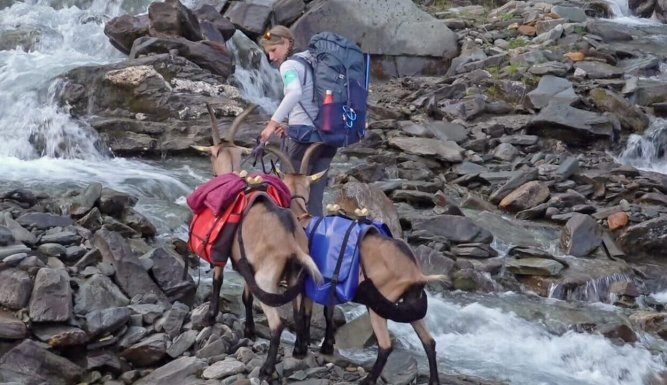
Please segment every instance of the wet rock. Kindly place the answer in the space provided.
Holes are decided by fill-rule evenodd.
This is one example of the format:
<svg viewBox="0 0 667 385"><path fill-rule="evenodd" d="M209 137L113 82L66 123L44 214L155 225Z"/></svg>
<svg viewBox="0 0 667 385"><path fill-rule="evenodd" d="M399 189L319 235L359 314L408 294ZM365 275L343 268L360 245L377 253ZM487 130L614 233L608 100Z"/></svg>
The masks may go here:
<svg viewBox="0 0 667 385"><path fill-rule="evenodd" d="M425 274L448 274L454 266L454 262L452 259L445 256L440 252L432 248L425 245L420 245L414 248L414 252L420 267Z"/></svg>
<svg viewBox="0 0 667 385"><path fill-rule="evenodd" d="M629 227L619 236L618 241L619 245L631 260L642 256L655 255L663 255L663 250L667 249L667 215L661 215L656 218L633 225Z"/></svg>
<svg viewBox="0 0 667 385"><path fill-rule="evenodd" d="M526 183L513 191L500 201L499 206L501 208L513 212L525 210L533 207L545 201L549 198L550 193L549 189L545 184L538 181L532 181Z"/></svg>
<svg viewBox="0 0 667 385"><path fill-rule="evenodd" d="M137 203L137 198L125 193L119 192L106 187L102 189L99 199L99 209L101 213L119 218L122 214L126 207L132 207Z"/></svg>
<svg viewBox="0 0 667 385"><path fill-rule="evenodd" d="M75 218L80 218L90 211L95 205L101 196L103 188L102 184L95 182L86 187L79 196L75 197L72 201L68 211L71 216Z"/></svg>
<svg viewBox="0 0 667 385"><path fill-rule="evenodd" d="M41 268L37 273L29 305L30 317L32 321L39 322L50 322L67 321L72 316L72 291L70 285L70 276L63 270L59 270L47 268Z"/></svg>
<svg viewBox="0 0 667 385"><path fill-rule="evenodd" d="M557 15L561 18L569 20L571 22L579 23L587 21L587 16L585 12L581 8L556 5L551 8L551 13Z"/></svg>
<svg viewBox="0 0 667 385"><path fill-rule="evenodd" d="M559 275L565 266L559 262L552 259L548 259L528 257L506 262L505 267L514 274L521 275L555 276Z"/></svg>
<svg viewBox="0 0 667 385"><path fill-rule="evenodd" d="M375 337L368 313L364 313L364 314L346 323L337 329L335 337L336 341L336 348L341 349L350 349L355 348L362 349L372 345L375 341Z"/></svg>
<svg viewBox="0 0 667 385"><path fill-rule="evenodd" d="M55 227L64 227L72 225L74 223L72 219L68 217L47 213L31 212L18 217L16 220L22 227L33 228L44 230Z"/></svg>
<svg viewBox="0 0 667 385"><path fill-rule="evenodd" d="M588 255L600 246L602 239L602 233L601 229L597 223L592 217L583 214L575 213L562 229L561 236L561 246L566 253L578 257L583 257Z"/></svg>
<svg viewBox="0 0 667 385"><path fill-rule="evenodd" d="M15 240L15 241L23 243L29 245L33 245L37 243L37 240L34 234L27 230L16 221L14 220L9 212L5 212L1 217L0 223L4 221L4 225L10 230Z"/></svg>
<svg viewBox="0 0 667 385"><path fill-rule="evenodd" d="M126 55L130 53L133 43L137 38L148 35L149 23L148 15L133 16L127 14L113 18L105 24L104 33L108 37L111 44Z"/></svg>
<svg viewBox="0 0 667 385"><path fill-rule="evenodd" d="M7 382L16 382L28 385L36 385L46 383L56 385L68 385L77 383L84 371L78 366L66 359L44 349L37 343L31 340L24 340L23 342L12 349L0 358L0 381Z"/></svg>
<svg viewBox="0 0 667 385"><path fill-rule="evenodd" d="M590 93L593 102L599 110L614 113L620 121L623 128L632 132L642 132L649 126L649 119L638 107L632 104L620 95L612 91L601 88L594 88Z"/></svg>
<svg viewBox="0 0 667 385"><path fill-rule="evenodd" d="M413 220L413 235L428 239L443 239L456 244L461 243L490 243L494 236L488 231L478 226L470 219L466 217L454 215L441 215L433 218L421 219Z"/></svg>

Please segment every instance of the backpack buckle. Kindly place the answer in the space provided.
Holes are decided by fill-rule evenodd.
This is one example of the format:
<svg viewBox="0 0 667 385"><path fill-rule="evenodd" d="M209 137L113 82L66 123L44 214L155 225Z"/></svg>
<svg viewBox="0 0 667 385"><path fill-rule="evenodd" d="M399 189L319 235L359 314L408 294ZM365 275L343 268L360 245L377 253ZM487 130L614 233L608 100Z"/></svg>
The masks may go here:
<svg viewBox="0 0 667 385"><path fill-rule="evenodd" d="M343 113L343 119L345 123L348 128L352 129L357 118L357 115L353 108L344 105L343 107L342 105Z"/></svg>

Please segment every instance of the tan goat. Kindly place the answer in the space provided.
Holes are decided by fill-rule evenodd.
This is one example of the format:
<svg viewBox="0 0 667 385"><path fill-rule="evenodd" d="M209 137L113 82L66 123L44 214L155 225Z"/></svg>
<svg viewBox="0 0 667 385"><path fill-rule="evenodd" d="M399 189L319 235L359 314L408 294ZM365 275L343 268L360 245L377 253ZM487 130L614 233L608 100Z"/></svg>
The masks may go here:
<svg viewBox="0 0 667 385"><path fill-rule="evenodd" d="M361 265L359 292L366 291L363 302L367 305L373 330L379 346L377 358L370 373L361 383L366 384L375 384L380 375L392 348L387 322L377 311L381 306L393 313L399 313L393 320L401 322L410 322L423 344L429 364L430 374L429 385L439 384L435 347L435 342L427 328L423 314L418 320L403 321L398 318L412 319L408 313L414 309L403 307L397 303L402 299L404 304L419 303L425 315L426 299L423 288L426 283L445 280L443 275L424 275L417 263L416 258L410 248L404 241L387 237L374 233L369 233L360 241L360 255ZM281 176L292 193L291 208L305 229L311 219L307 206L311 184L323 176L324 172L313 175L307 175L309 160L320 145L315 143L305 151L299 172L296 172L288 157L278 149L267 147L268 151L279 157L283 171ZM296 321L302 325L304 339L297 338L294 354L305 354L309 341L310 319L312 315L312 301L305 298L301 313ZM334 342L333 306L325 306L326 332L320 351L325 354L332 354Z"/></svg>
<svg viewBox="0 0 667 385"><path fill-rule="evenodd" d="M307 238L292 211L277 206L266 193L259 197L246 210L233 238L231 253L232 266L242 275L246 282L243 294L243 302L246 308L245 337L253 338L255 329L252 313L253 296L257 297L267 318L271 334L270 345L267 358L260 371L260 375L265 378L273 375L280 338L284 326L276 307L295 299L301 292L302 285L298 284L300 272L298 266L303 266L317 281L323 278L308 252ZM226 140L221 140L213 109L207 104L212 124L213 147L192 146L196 149L209 154L215 176L240 172L242 154L248 150L235 145L234 136L244 118L253 110L254 106L247 109L236 118L230 129ZM207 322L214 323L219 310L219 299L220 289L223 282L223 267L217 265L214 269L212 298ZM291 287L282 294L279 290L279 284L284 277ZM296 299L293 305L296 313L298 306Z"/></svg>

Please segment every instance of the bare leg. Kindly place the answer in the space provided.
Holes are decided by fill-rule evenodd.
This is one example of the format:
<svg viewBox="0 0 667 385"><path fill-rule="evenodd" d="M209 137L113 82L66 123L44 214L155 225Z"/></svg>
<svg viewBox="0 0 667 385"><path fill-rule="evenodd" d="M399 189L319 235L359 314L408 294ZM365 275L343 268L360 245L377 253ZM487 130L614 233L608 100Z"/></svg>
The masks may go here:
<svg viewBox="0 0 667 385"><path fill-rule="evenodd" d="M361 381L361 384L375 384L381 373L387 361L387 359L392 350L392 345L388 329L387 320L381 317L369 309L370 319L372 327L378 343L378 355L373 367L369 375Z"/></svg>
<svg viewBox="0 0 667 385"><path fill-rule="evenodd" d="M255 337L255 325L253 315L253 296L250 290L247 285L245 285L242 297L242 299L245 309L246 316L244 330L244 337L252 339L256 338Z"/></svg>
<svg viewBox="0 0 667 385"><path fill-rule="evenodd" d="M429 380L429 385L439 385L440 383L438 373L436 358L436 353L435 349L436 343L428 330L424 319L422 319L411 323L415 331L423 344L429 364L430 377Z"/></svg>
<svg viewBox="0 0 667 385"><path fill-rule="evenodd" d="M324 310L325 324L326 324L325 337L320 349L320 353L327 355L331 355L334 353L335 335L335 327L333 317L334 309L334 305L329 306L325 306L323 312Z"/></svg>
<svg viewBox="0 0 667 385"><path fill-rule="evenodd" d="M211 298L209 305L209 311L205 321L209 326L214 324L219 311L219 300L220 292L223 281L223 267L217 266L214 269L213 280L213 284Z"/></svg>

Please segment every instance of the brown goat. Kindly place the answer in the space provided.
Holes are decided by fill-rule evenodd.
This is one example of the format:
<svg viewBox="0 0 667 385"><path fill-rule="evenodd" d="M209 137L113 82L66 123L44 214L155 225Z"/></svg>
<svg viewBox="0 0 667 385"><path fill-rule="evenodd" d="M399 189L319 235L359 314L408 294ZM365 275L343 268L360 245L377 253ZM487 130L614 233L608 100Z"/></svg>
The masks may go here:
<svg viewBox="0 0 667 385"><path fill-rule="evenodd" d="M233 266L245 279L243 298L246 314L244 333L247 338L254 338L255 327L252 312L253 296L257 297L266 316L271 334L270 345L266 360L259 373L264 378L272 376L275 370L275 363L281 334L284 327L276 307L294 299L294 311L298 310L298 299L294 298L302 291L298 283L297 264L302 266L317 280L322 280L321 274L308 253L307 237L292 211L278 206L265 193L264 196L254 200L246 211L234 235L231 251L231 258ZM197 150L209 153L215 176L231 172L240 173L242 154L248 150L235 145L234 136L244 118L253 110L254 106L247 109L235 119L225 141L221 140L213 109L207 103L212 125L213 147L192 146ZM223 267L218 265L214 269L212 298L207 322L214 323L219 310L219 296L223 278ZM282 294L279 290L279 284L284 277L291 287Z"/></svg>
<svg viewBox="0 0 667 385"><path fill-rule="evenodd" d="M387 324L387 320L374 311L374 303L385 302L395 304L402 299L406 302L420 298L426 307L423 286L427 283L445 280L443 275L424 275L417 263L414 255L409 247L404 241L382 236L375 233L368 233L360 242L361 271L359 276L360 290L364 281L371 280L367 284L375 286L379 294L364 303L368 308L371 324L379 346L377 358L370 373L361 383L366 384L375 384L385 365L392 346ZM318 150L319 144L314 144L305 151L299 172L296 172L286 155L277 149L268 147L267 151L279 157L283 171L281 176L292 193L292 201L291 208L305 229L311 219L306 204L309 198L310 185L324 175L324 171L314 175L307 175L309 161L314 152ZM430 374L429 385L439 384L435 347L435 342L427 328L424 318L410 322L424 346L429 364ZM301 340L297 337L295 352L305 352L309 341L309 330L312 313L312 301L304 297L302 311L297 322L301 322L305 331ZM325 354L333 354L334 338L333 306L325 306L326 333L320 351Z"/></svg>

